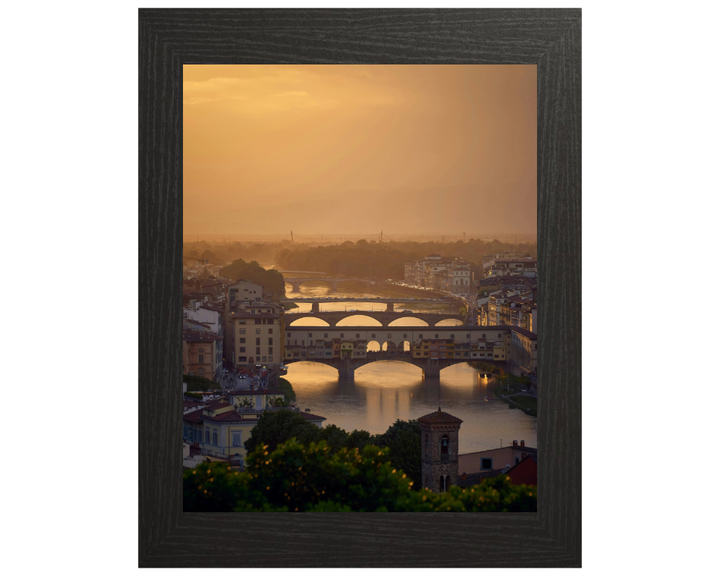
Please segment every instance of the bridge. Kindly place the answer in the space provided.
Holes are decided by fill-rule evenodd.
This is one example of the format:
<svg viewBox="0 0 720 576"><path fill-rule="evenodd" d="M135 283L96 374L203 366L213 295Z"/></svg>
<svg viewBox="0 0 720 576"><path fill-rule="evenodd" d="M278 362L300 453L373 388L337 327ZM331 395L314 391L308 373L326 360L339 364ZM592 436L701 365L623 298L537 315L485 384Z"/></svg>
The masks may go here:
<svg viewBox="0 0 720 576"><path fill-rule="evenodd" d="M327 303L350 302L362 302L382 304L417 304L434 303L462 305L462 301L452 297L434 298L413 298L409 297L403 298L396 297L392 298L384 297L364 297L366 298L348 296L342 297L326 297L304 298L285 298L283 302L322 304Z"/></svg>
<svg viewBox="0 0 720 576"><path fill-rule="evenodd" d="M459 358L449 359L423 359L413 358L411 352L368 352L366 358L343 359L339 358L314 359L310 358L288 359L284 361L286 365L296 362L313 362L330 366L338 370L339 377L345 379L354 379L355 370L367 364L378 361L398 361L408 363L417 366L422 369L424 378L438 378L441 370L449 366L468 362L468 360Z"/></svg>
<svg viewBox="0 0 720 576"><path fill-rule="evenodd" d="M327 284L330 288L330 292L336 292L339 284L348 282L361 283L368 285L378 285L382 282L363 278L338 278L316 277L292 277L290 278L284 278L284 280L287 284L291 284L293 292L298 292L301 284L308 282L322 282Z"/></svg>
<svg viewBox="0 0 720 576"><path fill-rule="evenodd" d="M455 319L465 323L466 316L458 313L430 312L399 312L388 310L382 311L352 310L354 311L294 312L286 312L284 316L286 327L292 326L297 320L304 318L310 318L322 320L327 322L328 326L336 326L342 320L355 316L364 316L372 318L380 322L381 326L387 327L395 320L410 318L416 318L425 322L429 326L434 326L442 320ZM387 305L389 309L394 305L391 303Z"/></svg>
<svg viewBox="0 0 720 576"><path fill-rule="evenodd" d="M510 346L510 326L450 326L420 327L416 326L362 327L336 327L286 326L285 331L286 345L291 346L312 346L315 340L330 340L337 338L348 340L364 340L377 343L380 349L387 347L387 352L367 352L366 358L317 358L305 357L284 359L285 364L305 361L321 363L336 368L341 378L353 378L355 370L362 366L376 361L387 360L401 361L415 365L421 368L425 377L438 377L441 370L451 365L473 361L497 361L492 351L479 352L477 356L465 355L467 351L463 351L463 356L450 359L414 358L411 353L404 351L405 344L430 339L451 339L457 344L472 344L485 343L489 351L496 345Z"/></svg>

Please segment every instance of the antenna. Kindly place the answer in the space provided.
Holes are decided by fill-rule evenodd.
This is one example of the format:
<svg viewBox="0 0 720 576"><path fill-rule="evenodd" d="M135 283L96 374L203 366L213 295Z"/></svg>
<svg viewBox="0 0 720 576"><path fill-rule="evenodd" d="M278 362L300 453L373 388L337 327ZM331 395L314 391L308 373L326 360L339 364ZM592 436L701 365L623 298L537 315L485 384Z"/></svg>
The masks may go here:
<svg viewBox="0 0 720 576"><path fill-rule="evenodd" d="M291 244L294 245L293 231L291 229Z"/></svg>

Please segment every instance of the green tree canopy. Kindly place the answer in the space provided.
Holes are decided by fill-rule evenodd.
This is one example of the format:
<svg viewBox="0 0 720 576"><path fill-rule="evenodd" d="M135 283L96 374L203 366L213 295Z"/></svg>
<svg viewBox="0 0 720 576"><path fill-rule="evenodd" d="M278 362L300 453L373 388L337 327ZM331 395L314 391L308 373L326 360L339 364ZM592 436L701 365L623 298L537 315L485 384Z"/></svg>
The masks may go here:
<svg viewBox="0 0 720 576"><path fill-rule="evenodd" d="M283 276L276 270L267 270L261 267L256 261L246 262L242 259L238 259L220 270L220 275L234 281L245 280L261 285L267 293L281 296L285 296L285 282Z"/></svg>
<svg viewBox="0 0 720 576"><path fill-rule="evenodd" d="M210 512L224 511L249 512L265 511L278 512L350 512L412 511L535 512L537 508L537 492L535 487L511 484L508 478L502 475L467 489L452 486L448 492L439 494L424 490L412 491L413 480L392 464L388 449L367 444L363 449L342 448L334 454L324 440L304 445L292 439L272 450L267 446L258 446L247 459L247 471L241 473L222 463L202 464L192 470L186 470L183 476L184 510Z"/></svg>

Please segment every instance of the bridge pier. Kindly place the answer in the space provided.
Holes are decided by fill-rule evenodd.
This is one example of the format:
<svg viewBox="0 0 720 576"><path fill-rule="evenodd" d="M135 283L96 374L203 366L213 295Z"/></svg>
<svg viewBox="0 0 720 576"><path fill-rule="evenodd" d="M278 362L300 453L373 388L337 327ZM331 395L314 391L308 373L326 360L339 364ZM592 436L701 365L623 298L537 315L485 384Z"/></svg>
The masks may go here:
<svg viewBox="0 0 720 576"><path fill-rule="evenodd" d="M287 279L286 282L290 283L292 287L292 291L295 292L299 292L300 288L300 284L298 283L289 282Z"/></svg>
<svg viewBox="0 0 720 576"><path fill-rule="evenodd" d="M338 367L339 377L340 379L349 380L354 380L355 365L354 367L349 360L344 360L346 361L342 361Z"/></svg>
<svg viewBox="0 0 720 576"><path fill-rule="evenodd" d="M337 282L329 282L330 289L329 290L330 293L335 293L337 292L338 284Z"/></svg>
<svg viewBox="0 0 720 576"><path fill-rule="evenodd" d="M428 362L422 366L423 372L423 377L427 379L430 378L439 378L440 374L440 366L436 363Z"/></svg>
<svg viewBox="0 0 720 576"><path fill-rule="evenodd" d="M317 303L312 303L312 312L315 313L320 313L320 303L315 302Z"/></svg>
<svg viewBox="0 0 720 576"><path fill-rule="evenodd" d="M392 302L388 302L390 303L387 303L386 311L389 312L394 312L394 303Z"/></svg>

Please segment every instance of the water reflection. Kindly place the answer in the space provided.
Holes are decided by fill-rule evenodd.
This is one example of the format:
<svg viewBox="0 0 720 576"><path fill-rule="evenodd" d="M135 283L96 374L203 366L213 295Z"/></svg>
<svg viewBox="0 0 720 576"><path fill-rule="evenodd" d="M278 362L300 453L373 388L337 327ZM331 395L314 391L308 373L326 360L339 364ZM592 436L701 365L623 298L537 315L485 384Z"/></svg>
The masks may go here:
<svg viewBox="0 0 720 576"><path fill-rule="evenodd" d="M463 420L460 436L460 451L464 453L499 447L502 439L504 445L513 440L525 440L529 446L537 446L537 420L518 410L512 410L504 403L498 400L486 401L486 397L493 398L494 381L480 378L478 371L466 364L455 365L442 370L440 378L423 379L421 369L408 363L393 361L381 361L366 365L356 370L354 381L340 380L335 368L310 362L290 363L287 378L296 390L298 406L328 419L323 425L335 424L347 430L360 429L382 434L396 419L414 419L437 410L438 406ZM368 302L322 304L321 310L362 310L383 309L384 305ZM327 286L304 284L298 292L287 292L288 297L323 297L329 295ZM356 316L342 321L339 325L377 325L367 317ZM316 318L299 319L294 325L326 325ZM396 321L395 325L425 325L417 319L403 318ZM371 293L344 293L339 291L331 296L376 297ZM422 304L408 304L400 308L422 310ZM301 311L311 311L311 304L299 304ZM449 319L450 326L460 322ZM379 346L371 342L368 349Z"/></svg>

